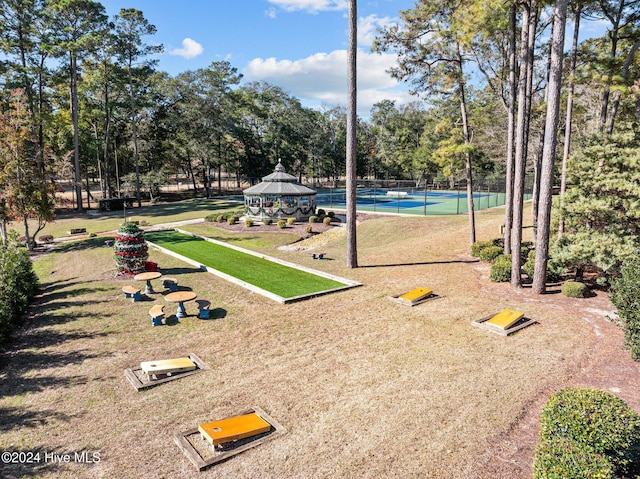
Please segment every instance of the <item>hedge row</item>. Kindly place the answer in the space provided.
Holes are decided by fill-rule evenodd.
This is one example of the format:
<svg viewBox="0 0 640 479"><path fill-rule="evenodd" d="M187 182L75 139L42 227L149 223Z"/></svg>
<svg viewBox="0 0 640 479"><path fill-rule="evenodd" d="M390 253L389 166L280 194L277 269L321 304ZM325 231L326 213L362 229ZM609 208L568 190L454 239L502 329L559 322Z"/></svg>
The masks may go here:
<svg viewBox="0 0 640 479"><path fill-rule="evenodd" d="M22 322L28 306L38 290L38 280L33 270L31 261L26 250L18 246L17 242L11 241L5 245L0 244L0 345L4 345L12 333Z"/></svg>

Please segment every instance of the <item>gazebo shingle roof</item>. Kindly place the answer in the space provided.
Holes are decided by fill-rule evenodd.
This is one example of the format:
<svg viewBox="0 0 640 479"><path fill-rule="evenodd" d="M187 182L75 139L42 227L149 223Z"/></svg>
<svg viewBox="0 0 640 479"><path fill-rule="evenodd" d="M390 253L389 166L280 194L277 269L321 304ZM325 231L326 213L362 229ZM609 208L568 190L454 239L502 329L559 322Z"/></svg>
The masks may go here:
<svg viewBox="0 0 640 479"><path fill-rule="evenodd" d="M275 172L262 178L262 182L244 190L244 195L315 195L316 191L303 185L297 181L296 177L287 173L283 165L279 161L275 168Z"/></svg>

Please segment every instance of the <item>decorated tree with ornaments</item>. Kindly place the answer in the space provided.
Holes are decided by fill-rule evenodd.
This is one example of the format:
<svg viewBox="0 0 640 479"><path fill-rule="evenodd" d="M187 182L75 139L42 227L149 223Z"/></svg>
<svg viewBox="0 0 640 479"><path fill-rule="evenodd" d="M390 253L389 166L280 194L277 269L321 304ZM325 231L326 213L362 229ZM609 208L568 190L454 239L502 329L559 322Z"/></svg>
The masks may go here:
<svg viewBox="0 0 640 479"><path fill-rule="evenodd" d="M114 246L115 252L114 256L119 274L136 274L145 271L146 262L149 256L147 243L144 238L144 232L136 225L132 223L124 223L120 228L115 238L115 242Z"/></svg>

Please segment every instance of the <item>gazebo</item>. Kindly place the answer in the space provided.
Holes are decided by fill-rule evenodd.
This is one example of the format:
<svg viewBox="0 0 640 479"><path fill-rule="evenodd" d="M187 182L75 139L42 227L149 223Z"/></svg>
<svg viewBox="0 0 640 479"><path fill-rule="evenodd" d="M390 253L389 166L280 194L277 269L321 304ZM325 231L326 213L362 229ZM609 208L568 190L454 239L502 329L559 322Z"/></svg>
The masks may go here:
<svg viewBox="0 0 640 479"><path fill-rule="evenodd" d="M273 173L262 178L262 182L244 190L245 216L259 220L268 219L284 219L293 217L299 220L305 220L315 214L316 202L316 191L303 185L297 181L296 177L287 173L280 159Z"/></svg>

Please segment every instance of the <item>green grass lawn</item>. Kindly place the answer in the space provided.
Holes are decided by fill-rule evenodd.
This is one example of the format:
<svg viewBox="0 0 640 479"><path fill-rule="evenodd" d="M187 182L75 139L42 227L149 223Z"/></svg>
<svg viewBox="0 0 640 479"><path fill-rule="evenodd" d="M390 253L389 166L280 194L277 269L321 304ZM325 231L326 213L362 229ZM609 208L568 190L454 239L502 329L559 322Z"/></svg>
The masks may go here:
<svg viewBox="0 0 640 479"><path fill-rule="evenodd" d="M148 241L214 269L284 298L303 296L346 287L347 284L323 277L233 249L174 231L150 232L145 235Z"/></svg>

